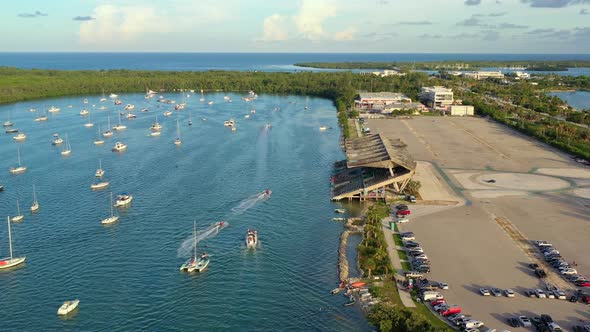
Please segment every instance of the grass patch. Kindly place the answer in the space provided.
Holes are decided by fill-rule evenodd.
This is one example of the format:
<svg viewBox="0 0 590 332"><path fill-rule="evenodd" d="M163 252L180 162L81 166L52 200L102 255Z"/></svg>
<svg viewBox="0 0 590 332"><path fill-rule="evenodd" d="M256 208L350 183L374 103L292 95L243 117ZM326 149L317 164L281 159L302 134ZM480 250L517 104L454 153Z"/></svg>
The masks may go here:
<svg viewBox="0 0 590 332"><path fill-rule="evenodd" d="M451 331L455 331L447 325L446 322L442 321L440 317L435 314L426 307L427 304L421 303L416 303L416 308L411 308L415 311L421 314L429 321L431 325L442 330Z"/></svg>
<svg viewBox="0 0 590 332"><path fill-rule="evenodd" d="M348 119L348 129L349 137L352 138L358 138L358 134L356 128L355 120L353 119Z"/></svg>
<svg viewBox="0 0 590 332"><path fill-rule="evenodd" d="M372 287L370 291L373 294L377 297L385 301L387 301L395 305L403 306L399 293L397 286L394 281L390 280L383 280L383 286L377 287Z"/></svg>

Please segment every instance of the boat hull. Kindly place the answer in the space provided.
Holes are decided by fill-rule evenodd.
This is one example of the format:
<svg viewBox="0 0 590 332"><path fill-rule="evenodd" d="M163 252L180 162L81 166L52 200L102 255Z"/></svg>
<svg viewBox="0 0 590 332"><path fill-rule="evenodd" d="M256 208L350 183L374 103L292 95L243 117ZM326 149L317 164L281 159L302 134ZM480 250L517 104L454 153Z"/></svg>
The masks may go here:
<svg viewBox="0 0 590 332"><path fill-rule="evenodd" d="M7 269L21 264L25 262L26 258L27 257L16 257L16 258L0 260L0 270L3 269Z"/></svg>
<svg viewBox="0 0 590 332"><path fill-rule="evenodd" d="M78 308L79 300L75 300L73 301L67 301L58 309L57 314L60 315L66 315L72 312Z"/></svg>
<svg viewBox="0 0 590 332"><path fill-rule="evenodd" d="M106 218L101 221L102 224L111 224L117 222L119 220L119 216L114 216Z"/></svg>

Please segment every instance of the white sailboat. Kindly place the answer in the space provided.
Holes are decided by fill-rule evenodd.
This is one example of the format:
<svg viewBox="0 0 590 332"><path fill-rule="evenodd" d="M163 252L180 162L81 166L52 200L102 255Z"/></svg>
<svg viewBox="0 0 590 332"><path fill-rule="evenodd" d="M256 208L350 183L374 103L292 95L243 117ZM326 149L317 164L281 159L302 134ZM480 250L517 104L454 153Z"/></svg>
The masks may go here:
<svg viewBox="0 0 590 332"><path fill-rule="evenodd" d="M70 143L68 137L67 133L64 146L62 152L61 150L61 155L66 156L70 155L72 152Z"/></svg>
<svg viewBox="0 0 590 332"><path fill-rule="evenodd" d="M98 135L96 139L95 139L93 143L96 145L99 145L104 144L104 141L105 140L101 139L100 134L100 126L98 126Z"/></svg>
<svg viewBox="0 0 590 332"><path fill-rule="evenodd" d="M180 132L180 128L178 120L177 121L177 137L174 141L174 144L178 146L179 145L181 145L182 141L181 142Z"/></svg>
<svg viewBox="0 0 590 332"><path fill-rule="evenodd" d="M17 150L18 162L18 166L16 167L12 167L10 168L10 172L13 174L17 174L25 172L27 169L27 167L22 165L21 162L20 151L20 147L18 147Z"/></svg>
<svg viewBox="0 0 590 332"><path fill-rule="evenodd" d="M105 137L109 137L113 135L113 132L109 129L107 129L102 135ZM110 116L107 116L108 122L107 128L110 128Z"/></svg>
<svg viewBox="0 0 590 332"><path fill-rule="evenodd" d="M88 120L84 125L86 128L90 128L94 126L94 123L91 122L91 119L89 115Z"/></svg>
<svg viewBox="0 0 590 332"><path fill-rule="evenodd" d="M33 213L38 211L40 207L38 202L35 187L35 185L33 185L33 203L30 208L31 212L33 212Z"/></svg>
<svg viewBox="0 0 590 332"><path fill-rule="evenodd" d="M90 186L92 190L100 190L104 189L109 186L110 183L107 181L103 181L95 183Z"/></svg>
<svg viewBox="0 0 590 332"><path fill-rule="evenodd" d="M10 111L8 115L7 121L4 122L3 126L5 127L9 127L13 126L13 124L10 120Z"/></svg>
<svg viewBox="0 0 590 332"><path fill-rule="evenodd" d="M95 177L99 177L99 178L103 176L104 176L105 171L103 170L105 169L102 169L101 159L99 159L99 167L96 171L95 173Z"/></svg>
<svg viewBox="0 0 590 332"><path fill-rule="evenodd" d="M11 232L10 217L7 217L8 230L9 246L10 252L10 256L6 258L0 259L0 269L5 269L13 267L18 265L24 262L26 258L26 256L18 257L14 257L13 254L12 241Z"/></svg>
<svg viewBox="0 0 590 332"><path fill-rule="evenodd" d="M191 126L192 126L193 122L192 121L192 114L190 110L189 111L189 116L188 125Z"/></svg>
<svg viewBox="0 0 590 332"><path fill-rule="evenodd" d="M204 102L205 100L203 92L203 89L201 89L201 98L199 100L200 102Z"/></svg>
<svg viewBox="0 0 590 332"><path fill-rule="evenodd" d="M161 124L159 124L157 116L156 117L156 121L151 125L150 129L155 132L159 132L162 128Z"/></svg>
<svg viewBox="0 0 590 332"><path fill-rule="evenodd" d="M89 115L89 111L86 109L82 109L84 110L81 110L79 114L82 116L84 116Z"/></svg>
<svg viewBox="0 0 590 332"><path fill-rule="evenodd" d="M18 198L16 202L17 208L17 215L11 218L11 221L14 222L20 222L24 219L24 215L22 215L20 209L20 205L18 200Z"/></svg>
<svg viewBox="0 0 590 332"><path fill-rule="evenodd" d="M121 115L119 112L119 123L113 127L113 130L119 131L124 130L128 127L124 125L121 122Z"/></svg>
<svg viewBox="0 0 590 332"><path fill-rule="evenodd" d="M110 196L110 209L111 213L109 217L106 218L101 221L102 224L111 224L116 222L119 220L119 216L114 214L113 203L113 194L111 191Z"/></svg>

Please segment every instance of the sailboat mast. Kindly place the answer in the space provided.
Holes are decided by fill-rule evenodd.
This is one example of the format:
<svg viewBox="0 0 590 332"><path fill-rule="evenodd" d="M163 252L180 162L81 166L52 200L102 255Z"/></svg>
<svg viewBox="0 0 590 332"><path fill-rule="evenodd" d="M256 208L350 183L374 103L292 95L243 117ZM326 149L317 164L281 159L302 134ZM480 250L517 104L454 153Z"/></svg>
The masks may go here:
<svg viewBox="0 0 590 332"><path fill-rule="evenodd" d="M20 147L17 148L18 162L19 166L21 166L21 162L20 151Z"/></svg>
<svg viewBox="0 0 590 332"><path fill-rule="evenodd" d="M196 231L196 222L194 221L193 237L194 241L194 253L195 261L197 258L197 248Z"/></svg>
<svg viewBox="0 0 590 332"><path fill-rule="evenodd" d="M9 242L10 254L10 258L12 261L13 255L12 243L11 230L10 222L10 218L9 216L7 217L8 229Z"/></svg>
<svg viewBox="0 0 590 332"><path fill-rule="evenodd" d="M17 199L16 203L17 201L17 214L18 216L22 215L20 213L20 207L18 199Z"/></svg>
<svg viewBox="0 0 590 332"><path fill-rule="evenodd" d="M113 198L113 194L111 191L110 196L110 201L111 217L115 216L114 215L113 210L113 203L112 205Z"/></svg>
<svg viewBox="0 0 590 332"><path fill-rule="evenodd" d="M35 189L35 185L33 185L33 189L34 203L38 202L37 201L36 193Z"/></svg>

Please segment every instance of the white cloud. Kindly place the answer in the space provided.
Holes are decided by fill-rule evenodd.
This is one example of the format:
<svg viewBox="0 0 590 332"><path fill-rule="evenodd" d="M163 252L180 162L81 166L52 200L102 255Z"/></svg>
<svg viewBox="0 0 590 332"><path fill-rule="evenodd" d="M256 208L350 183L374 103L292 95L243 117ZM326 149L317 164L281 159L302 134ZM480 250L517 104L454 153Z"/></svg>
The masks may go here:
<svg viewBox="0 0 590 332"><path fill-rule="evenodd" d="M275 13L272 15L265 18L263 22L263 40L270 41L282 41L288 39L288 33L285 27L286 17Z"/></svg>
<svg viewBox="0 0 590 332"><path fill-rule="evenodd" d="M358 30L354 27L349 27L344 30L341 31L334 34L334 40L341 41L346 41L353 40Z"/></svg>
<svg viewBox="0 0 590 332"><path fill-rule="evenodd" d="M327 34L324 30L323 24L325 20L336 15L337 4L332 0L302 0L299 12L292 18L298 31L302 38L312 40L319 40L327 37Z"/></svg>

